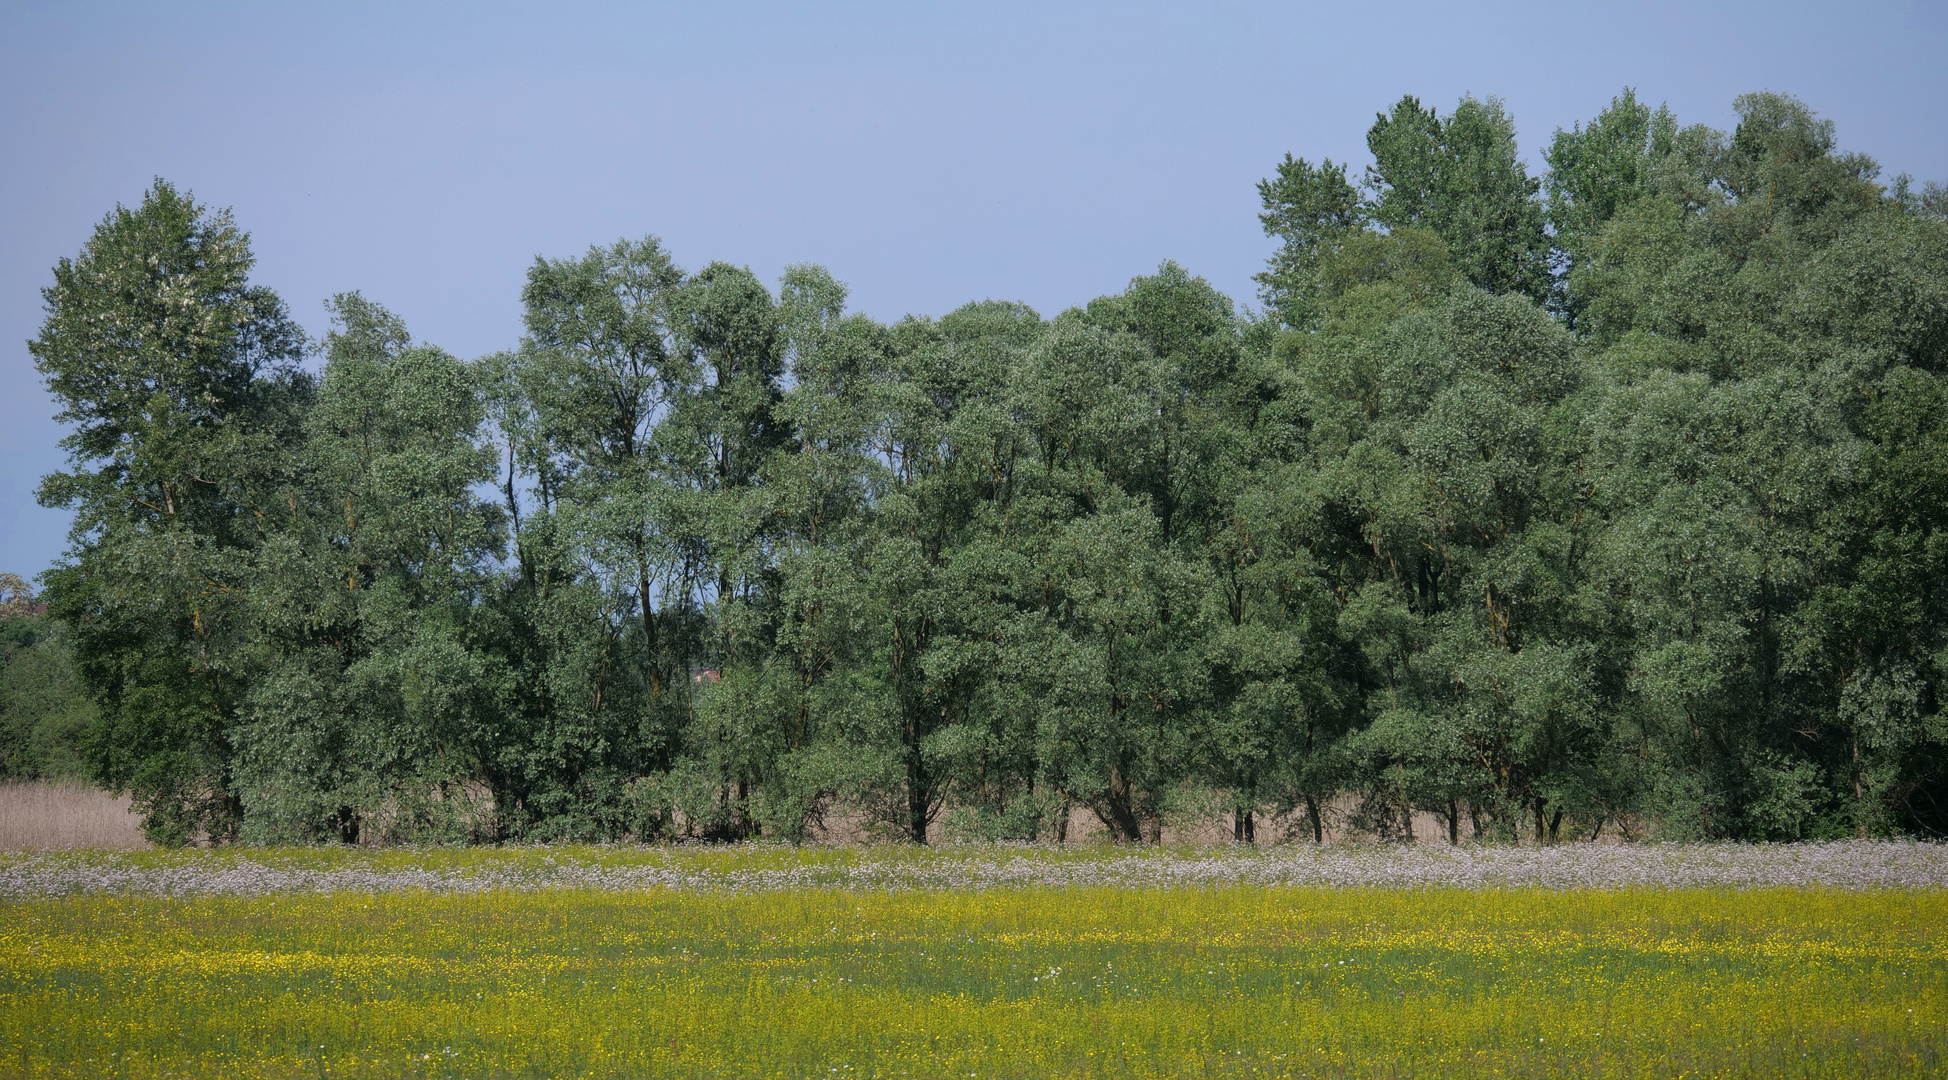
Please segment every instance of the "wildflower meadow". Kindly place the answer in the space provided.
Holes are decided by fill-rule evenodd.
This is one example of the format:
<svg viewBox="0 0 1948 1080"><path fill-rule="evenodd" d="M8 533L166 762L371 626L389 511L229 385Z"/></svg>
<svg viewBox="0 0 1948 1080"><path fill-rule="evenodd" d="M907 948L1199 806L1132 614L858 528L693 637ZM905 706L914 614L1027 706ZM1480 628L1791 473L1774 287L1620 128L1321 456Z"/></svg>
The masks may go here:
<svg viewBox="0 0 1948 1080"><path fill-rule="evenodd" d="M788 1077L1941 1076L1948 1062L1948 851L1933 844L1435 851L1391 848L1251 851L1008 848L822 850L785 848L73 853L0 857L0 1075L28 1077Z"/></svg>

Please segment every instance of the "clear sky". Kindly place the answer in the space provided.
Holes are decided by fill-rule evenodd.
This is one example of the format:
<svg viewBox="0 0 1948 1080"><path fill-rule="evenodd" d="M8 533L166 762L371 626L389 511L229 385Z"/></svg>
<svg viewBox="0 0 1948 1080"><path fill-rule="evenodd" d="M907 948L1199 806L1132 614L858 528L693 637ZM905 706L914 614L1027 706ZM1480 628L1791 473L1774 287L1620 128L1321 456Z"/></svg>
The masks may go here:
<svg viewBox="0 0 1948 1080"><path fill-rule="evenodd" d="M624 236L660 235L686 268L726 259L774 280L789 262L821 262L852 287L853 307L881 319L942 312L983 297L1026 301L1047 315L1107 292L1173 258L1244 303L1270 246L1258 227L1255 185L1284 153L1366 163L1363 136L1375 113L1409 92L1447 111L1464 92L1505 98L1533 170L1552 131L1592 117L1626 84L1690 122L1730 127L1735 95L1760 88L1793 93L1837 124L1842 145L1923 180L1948 177L1948 1L1831 3L1030 3L323 3L0 3L0 570L37 574L63 550L66 518L33 502L37 477L60 464L59 430L24 345L42 321L40 289L116 202L135 203L155 175L235 211L260 257L255 279L278 290L310 331L323 332L325 297L352 288L402 314L415 334L468 358L517 342L521 277L536 254L563 257Z"/></svg>

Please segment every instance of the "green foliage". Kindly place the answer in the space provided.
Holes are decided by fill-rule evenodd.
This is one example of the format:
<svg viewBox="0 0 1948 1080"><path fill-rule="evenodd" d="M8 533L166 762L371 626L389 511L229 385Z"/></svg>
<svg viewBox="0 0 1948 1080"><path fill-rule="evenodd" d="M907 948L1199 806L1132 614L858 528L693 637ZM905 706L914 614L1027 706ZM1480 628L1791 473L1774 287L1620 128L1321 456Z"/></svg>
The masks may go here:
<svg viewBox="0 0 1948 1080"><path fill-rule="evenodd" d="M211 213L159 180L134 211L119 207L100 224L76 260L62 260L44 294L48 319L29 349L72 431L63 441L71 468L44 478L41 502L74 511L71 555L44 579L51 613L70 628L74 661L100 709L84 745L98 775L113 787L131 790L154 839L178 843L199 831L215 837L233 835L242 818L233 778L232 716L246 686L233 662L244 630L242 581L269 497L288 467L282 455L311 384L295 367L304 339L274 294L248 284L249 244L226 213Z"/></svg>
<svg viewBox="0 0 1948 1080"><path fill-rule="evenodd" d="M93 703L77 677L65 632L59 624L39 614L0 618L0 778L73 780L86 778L89 769L82 753L82 739L96 717Z"/></svg>
<svg viewBox="0 0 1948 1080"><path fill-rule="evenodd" d="M296 454L303 467L285 494L293 512L267 536L251 568L252 684L237 709L235 788L244 806L244 838L261 843L334 838L355 843L368 828L404 834L464 835L465 785L476 776L477 750L493 730L494 662L471 641L476 604L493 591L492 561L501 546L500 511L476 498L471 488L492 477L493 452L475 438L483 415L473 371L438 348L412 344L401 321L354 293L331 302L336 327L325 342L326 364Z"/></svg>
<svg viewBox="0 0 1948 1080"><path fill-rule="evenodd" d="M1347 233L1357 230L1366 220L1356 189L1347 180L1345 167L1324 158L1317 167L1289 155L1277 166L1276 177L1259 182L1258 190L1264 209L1259 218L1267 235L1278 237L1284 243L1258 277L1263 301L1289 326L1312 326L1317 318L1317 276L1323 259Z"/></svg>
<svg viewBox="0 0 1948 1080"><path fill-rule="evenodd" d="M1558 245L1573 259L1586 257L1588 245L1617 214L1643 198L1658 194L1681 197L1684 155L1680 151L1680 143L1711 145L1710 133L1701 128L1679 130L1672 114L1662 105L1655 110L1637 100L1633 89L1627 88L1586 128L1579 124L1570 131L1557 130L1545 155L1550 167L1546 177L1546 215Z"/></svg>
<svg viewBox="0 0 1948 1080"><path fill-rule="evenodd" d="M1496 292L1517 292L1541 299L1549 288L1548 246L1542 207L1535 198L1541 182L1529 177L1517 151L1513 122L1497 98L1463 97L1452 114L1444 118L1409 95L1376 119L1366 138L1375 161L1366 174L1372 220L1392 230L1414 225L1431 230L1447 245L1463 275L1476 286Z"/></svg>
<svg viewBox="0 0 1948 1080"><path fill-rule="evenodd" d="M1432 814L1448 840L1938 834L1948 827L1948 613L1934 584L1948 574L1948 228L1938 186L1877 185L1871 160L1838 151L1832 125L1781 94L1742 96L1734 133L1685 126L1626 90L1589 124L1554 133L1545 177L1529 178L1499 100L1463 98L1448 116L1405 97L1367 133L1374 159L1357 188L1343 165L1287 156L1259 189L1272 254L1254 316L1175 263L1054 318L993 300L888 325L846 311L846 288L819 266L792 266L773 289L736 265L683 271L654 237L533 263L523 293L525 335L516 348L469 364L411 338L400 319L353 293L337 298L317 377L295 367L304 344L272 295L247 283L248 245L232 224L159 182L137 211L118 210L56 275L35 357L73 427L70 470L46 479L42 498L77 511L73 551L46 579L52 620L9 609L7 770L54 773L83 756L97 779L134 792L157 840L337 841L808 837L824 824L905 840L1066 838L1072 812L1092 813L1117 841L1155 841L1170 818L1227 813L1241 841L1269 820L1315 841L1342 827L1405 837Z"/></svg>
<svg viewBox="0 0 1948 1080"><path fill-rule="evenodd" d="M1537 196L1542 182L1529 177L1517 151L1513 122L1498 99L1463 98L1448 118L1409 95L1377 118L1366 138L1375 162L1366 169L1363 194L1348 181L1345 167L1324 158L1318 166L1288 154L1273 177L1259 183L1262 226L1282 243L1258 278L1266 307L1287 327L1319 331L1331 302L1360 286L1386 282L1418 302L1445 289L1456 276L1491 292L1518 292L1541 301L1551 292L1551 243L1544 224L1554 225L1559 239L1570 236L1568 209L1549 214ZM1615 197L1611 191L1583 192L1585 186L1617 187L1615 152L1581 170L1589 175L1578 182L1552 172L1551 183L1569 184L1579 199L1579 213L1583 202ZM1587 140L1607 150L1621 121L1611 121ZM1551 188L1551 207L1567 207L1572 200Z"/></svg>

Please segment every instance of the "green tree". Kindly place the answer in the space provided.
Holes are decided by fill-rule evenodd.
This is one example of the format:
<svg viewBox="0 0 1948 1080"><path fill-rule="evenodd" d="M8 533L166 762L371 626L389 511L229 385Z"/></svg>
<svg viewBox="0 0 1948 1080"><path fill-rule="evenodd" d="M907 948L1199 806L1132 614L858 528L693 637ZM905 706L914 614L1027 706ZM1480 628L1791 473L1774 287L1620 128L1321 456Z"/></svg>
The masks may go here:
<svg viewBox="0 0 1948 1080"><path fill-rule="evenodd" d="M1928 677L1905 657L1930 634L1928 618L1884 595L1871 550L1898 550L1926 532L1927 488L1910 486L1903 510L1891 514L1878 476L1899 474L1928 453L1926 429L1908 420L1942 351L1942 243L1925 237L1938 225L1872 183L1874 163L1836 150L1832 127L1792 98L1764 93L1738 98L1739 128L1730 136L1684 129L1654 188L1597 228L1569 279L1580 328L1613 387L1592 414L1593 456L1612 519L1598 553L1627 612L1629 695L1623 716L1650 767L1642 783L1664 830L1675 835L1794 837L1879 829L1927 798L1932 756Z"/></svg>
<svg viewBox="0 0 1948 1080"><path fill-rule="evenodd" d="M370 829L394 836L465 836L483 815L468 797L468 784L486 778L482 761L495 736L495 667L469 639L503 542L500 511L473 491L493 476L494 452L478 437L483 415L475 372L438 348L412 342L401 320L354 293L329 304L336 326L325 342L326 362L314 406L306 417L301 473L286 493L288 516L257 550L246 586L260 650L249 693L239 705L234 786L244 810L244 836L258 842L334 839L357 843Z"/></svg>
<svg viewBox="0 0 1948 1080"><path fill-rule="evenodd" d="M1668 107L1653 109L1637 100L1633 89L1627 87L1586 127L1578 123L1570 131L1557 130L1544 156L1550 167L1545 177L1546 216L1557 243L1573 262L1586 257L1588 244L1614 216L1637 201L1656 194L1677 195L1673 182L1681 178L1680 140L1708 145L1710 140L1704 128L1680 130Z"/></svg>
<svg viewBox="0 0 1948 1080"><path fill-rule="evenodd" d="M1310 329L1317 321L1320 264L1348 232L1361 228L1367 220L1356 189L1347 180L1345 167L1323 158L1318 166L1288 154L1276 168L1275 176L1259 182L1258 190L1262 206L1260 221L1266 235L1278 238L1282 245L1258 276L1261 300L1286 326Z"/></svg>
<svg viewBox="0 0 1948 1080"><path fill-rule="evenodd" d="M773 455L789 447L789 432L778 416L786 358L779 310L770 292L748 269L714 262L684 282L670 297L671 320L687 369L660 432L684 542L697 555L702 603L706 608L710 635L698 657L723 675L699 702L688 748L711 797L708 804L691 803L687 816L716 838L739 839L756 833L751 798L772 772L789 716L787 678L774 661L779 579L770 552L778 525L764 477Z"/></svg>
<svg viewBox="0 0 1948 1080"><path fill-rule="evenodd" d="M0 573L0 779L79 779L89 775L79 744L96 717L93 703L77 678L63 627L48 617L25 581L12 573Z"/></svg>
<svg viewBox="0 0 1948 1080"><path fill-rule="evenodd" d="M509 457L504 496L515 527L519 571L506 598L503 643L518 690L519 735L502 748L497 768L524 835L613 836L626 827L658 832L669 824L658 810L649 821L618 815L625 786L667 766L690 706L689 658L696 654L699 622L694 601L699 566L695 546L685 542L658 432L694 367L673 336L670 302L684 277L654 237L592 249L579 260L536 260L523 292L527 337L518 351L492 359L495 408ZM533 479L525 518L515 478L522 471Z"/></svg>
<svg viewBox="0 0 1948 1080"><path fill-rule="evenodd" d="M1444 118L1409 95L1376 119L1366 138L1375 160L1366 173L1370 218L1390 230L1413 225L1431 230L1444 242L1464 276L1476 286L1495 292L1519 292L1541 301L1550 288L1549 241L1544 230L1543 206L1537 197L1541 182L1529 177L1517 150L1513 123L1499 99L1464 97L1450 116Z"/></svg>
<svg viewBox="0 0 1948 1080"><path fill-rule="evenodd" d="M248 282L250 243L226 212L211 212L159 179L134 210L119 207L99 225L77 258L61 260L44 295L48 317L29 349L72 432L63 439L70 466L43 479L41 502L74 511L70 551L45 580L54 616L70 627L76 667L101 709L85 743L93 767L104 783L133 793L151 839L178 844L200 833L216 841L234 835L243 814L231 777L234 712L249 690L236 656L245 648L241 578L287 460L310 381L296 368L305 341L274 293Z"/></svg>

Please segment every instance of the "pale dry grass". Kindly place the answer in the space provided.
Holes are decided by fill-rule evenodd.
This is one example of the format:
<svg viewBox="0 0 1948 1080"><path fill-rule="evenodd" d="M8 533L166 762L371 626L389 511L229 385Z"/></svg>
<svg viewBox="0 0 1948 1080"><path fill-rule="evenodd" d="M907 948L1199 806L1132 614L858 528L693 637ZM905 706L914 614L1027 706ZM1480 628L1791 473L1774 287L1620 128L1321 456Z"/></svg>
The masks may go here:
<svg viewBox="0 0 1948 1080"><path fill-rule="evenodd" d="M43 781L0 781L0 850L46 850L83 848L138 849L150 846L142 834L139 817L130 812L130 800L84 784Z"/></svg>

